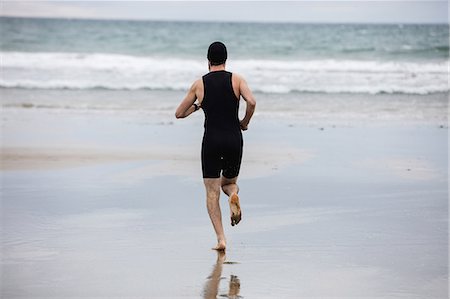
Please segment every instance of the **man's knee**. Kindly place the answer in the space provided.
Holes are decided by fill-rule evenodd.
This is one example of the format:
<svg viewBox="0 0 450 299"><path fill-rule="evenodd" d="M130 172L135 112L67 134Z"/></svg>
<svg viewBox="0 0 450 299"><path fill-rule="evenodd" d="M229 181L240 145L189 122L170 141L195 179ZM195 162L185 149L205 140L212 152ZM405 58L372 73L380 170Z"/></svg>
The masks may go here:
<svg viewBox="0 0 450 299"><path fill-rule="evenodd" d="M221 182L221 186L222 188L227 185L234 184L238 183L237 182L237 177L232 178L230 179L231 178L222 177Z"/></svg>

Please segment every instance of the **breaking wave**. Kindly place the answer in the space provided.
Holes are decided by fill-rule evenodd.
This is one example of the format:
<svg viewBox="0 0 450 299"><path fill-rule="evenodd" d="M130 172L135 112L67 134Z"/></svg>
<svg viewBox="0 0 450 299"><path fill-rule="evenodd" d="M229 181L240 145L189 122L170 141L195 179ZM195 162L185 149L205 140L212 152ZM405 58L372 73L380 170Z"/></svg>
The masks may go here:
<svg viewBox="0 0 450 299"><path fill-rule="evenodd" d="M207 65L205 60L184 59L171 57L142 56L96 53L55 53L1 52L2 73L0 80L0 88L48 89L96 89L129 90L145 89L156 90L187 90L192 82L207 71ZM386 93L428 94L448 91L448 61L419 62L415 61L340 60L336 59L308 60L264 60L230 60L226 69L244 75L255 92L272 93L309 92L324 93L366 93L371 94Z"/></svg>

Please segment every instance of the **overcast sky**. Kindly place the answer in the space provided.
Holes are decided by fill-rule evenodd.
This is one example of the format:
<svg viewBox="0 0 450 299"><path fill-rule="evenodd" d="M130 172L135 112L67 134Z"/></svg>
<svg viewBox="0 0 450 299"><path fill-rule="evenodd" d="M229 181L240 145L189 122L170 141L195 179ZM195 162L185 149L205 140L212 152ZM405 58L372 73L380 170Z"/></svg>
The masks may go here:
<svg viewBox="0 0 450 299"><path fill-rule="evenodd" d="M266 22L314 22L337 23L347 22L358 23L448 23L448 1L364 1L360 0L352 1L319 1L245 1L132 1L1 1L1 16L10 16L51 17L76 18L113 19L175 20L182 21L236 21L243 22L247 21Z"/></svg>

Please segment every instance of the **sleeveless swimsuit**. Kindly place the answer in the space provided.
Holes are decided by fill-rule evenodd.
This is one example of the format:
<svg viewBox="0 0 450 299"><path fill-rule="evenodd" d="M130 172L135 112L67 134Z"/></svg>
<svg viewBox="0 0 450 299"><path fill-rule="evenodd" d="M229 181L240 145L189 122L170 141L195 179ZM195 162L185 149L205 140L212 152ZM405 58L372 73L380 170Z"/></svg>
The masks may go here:
<svg viewBox="0 0 450 299"><path fill-rule="evenodd" d="M242 134L238 117L239 105L239 101L234 92L232 85L232 73L225 71L214 71L203 76L204 96L202 103L202 108L205 114L204 131L201 154L203 178L219 178L222 172L223 176L227 178L233 178L238 176L241 164L243 143Z"/></svg>

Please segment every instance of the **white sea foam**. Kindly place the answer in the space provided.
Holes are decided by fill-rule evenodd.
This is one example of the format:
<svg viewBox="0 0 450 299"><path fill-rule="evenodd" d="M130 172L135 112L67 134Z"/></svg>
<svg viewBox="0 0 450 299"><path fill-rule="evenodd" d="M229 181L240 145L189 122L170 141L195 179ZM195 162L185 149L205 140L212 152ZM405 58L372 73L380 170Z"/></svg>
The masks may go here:
<svg viewBox="0 0 450 299"><path fill-rule="evenodd" d="M207 71L206 60L200 60L165 57L133 56L114 54L52 53L1 52L2 74L0 80L0 88L72 89L85 89L100 88L118 90L152 89L167 90L187 90L193 81ZM227 68L245 76L254 91L268 93L310 92L327 93L400 93L425 94L448 91L448 62L390 61L342 60L325 59L323 60L230 60Z"/></svg>

